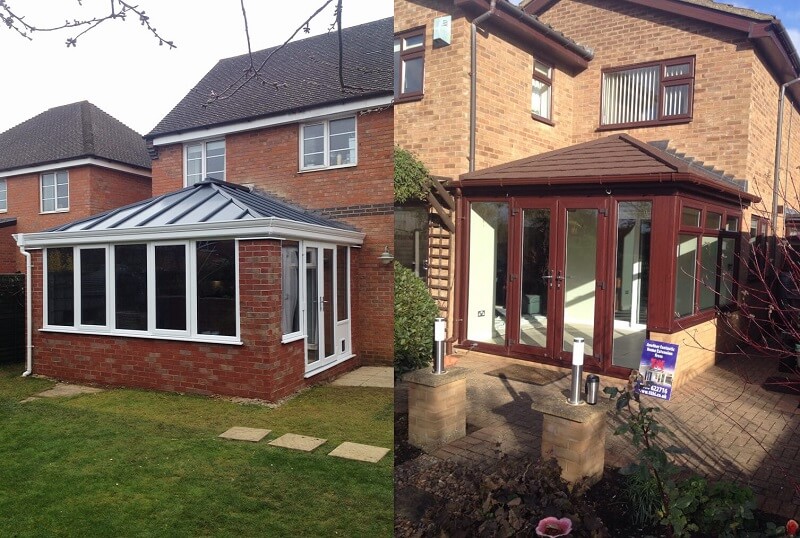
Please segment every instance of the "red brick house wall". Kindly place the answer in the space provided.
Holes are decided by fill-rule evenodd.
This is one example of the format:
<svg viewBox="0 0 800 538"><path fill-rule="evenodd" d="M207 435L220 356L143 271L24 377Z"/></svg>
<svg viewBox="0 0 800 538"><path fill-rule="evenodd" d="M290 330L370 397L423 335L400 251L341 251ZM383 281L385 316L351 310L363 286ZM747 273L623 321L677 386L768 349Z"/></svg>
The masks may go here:
<svg viewBox="0 0 800 538"><path fill-rule="evenodd" d="M68 211L42 214L40 210L40 172L10 177L6 178L8 209L4 216L17 217L17 228L13 233L25 233L36 232L145 199L150 197L151 186L149 178L126 172L88 165L67 168L69 174L69 202L70 206ZM15 266L11 272L18 271L25 272L24 259L19 252L15 242L11 239L9 244L0 239L0 259L13 258ZM6 230L1 230L0 235L5 238Z"/></svg>
<svg viewBox="0 0 800 538"><path fill-rule="evenodd" d="M302 340L281 345L280 241L247 240L239 242L239 278L241 310L241 345L214 344L102 335L70 334L40 331L43 317L42 270L42 251L32 251L33 269L34 371L38 374L75 381L200 394L223 394L276 401L302 388L331 378L352 367L354 361L347 361L309 379L304 379L304 346Z"/></svg>
<svg viewBox="0 0 800 538"><path fill-rule="evenodd" d="M352 249L352 327L353 349L363 363L390 365L393 361L393 328L394 280L392 266L382 265L378 258L387 246L394 252L393 167L393 147L394 125L392 108L357 116L357 166L304 172L299 171L299 145L300 127L297 123L226 136L226 179L230 182L252 186L276 195L303 207L317 210L326 216L352 225L367 234L362 249ZM153 197L183 188L183 144L158 147L158 158L153 161Z"/></svg>
<svg viewBox="0 0 800 538"><path fill-rule="evenodd" d="M10 225L0 226L0 274L9 273L13 273L18 271L17 263L18 249L16 243L11 235L17 233L17 224Z"/></svg>

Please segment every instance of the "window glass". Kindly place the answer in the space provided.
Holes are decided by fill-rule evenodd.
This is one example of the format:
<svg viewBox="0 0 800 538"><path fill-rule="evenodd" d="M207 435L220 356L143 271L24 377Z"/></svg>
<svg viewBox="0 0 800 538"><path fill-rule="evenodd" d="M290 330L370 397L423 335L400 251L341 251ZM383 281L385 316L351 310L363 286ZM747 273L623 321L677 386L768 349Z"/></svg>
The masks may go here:
<svg viewBox="0 0 800 538"><path fill-rule="evenodd" d="M68 174L65 170L60 172L41 174L41 202L42 212L51 212L59 210L67 210L69 206Z"/></svg>
<svg viewBox="0 0 800 538"><path fill-rule="evenodd" d="M7 184L6 179L0 179L0 211L7 211Z"/></svg>
<svg viewBox="0 0 800 538"><path fill-rule="evenodd" d="M695 292L697 259L697 237L693 235L679 234L678 239L676 274L675 303L675 313L677 317L683 317L694 313L694 296Z"/></svg>
<svg viewBox="0 0 800 538"><path fill-rule="evenodd" d="M738 232L739 230L739 217L728 216L726 220L725 231Z"/></svg>
<svg viewBox="0 0 800 538"><path fill-rule="evenodd" d="M546 78L552 78L552 67L539 61L534 61L534 71L539 74Z"/></svg>
<svg viewBox="0 0 800 538"><path fill-rule="evenodd" d="M214 179L223 180L225 179L225 141L214 141L206 143L206 173L204 178L209 177Z"/></svg>
<svg viewBox="0 0 800 538"><path fill-rule="evenodd" d="M155 289L156 329L179 330L186 330L186 251L184 245L156 245L155 250Z"/></svg>
<svg viewBox="0 0 800 538"><path fill-rule="evenodd" d="M721 228L722 220L722 215L719 213L711 212L707 212L706 217L705 228L709 229L718 230Z"/></svg>
<svg viewBox="0 0 800 538"><path fill-rule="evenodd" d="M424 58L420 57L403 61L402 71L403 73L403 84L402 89L403 93L418 93L422 91L423 83Z"/></svg>
<svg viewBox="0 0 800 538"><path fill-rule="evenodd" d="M318 124L306 125L303 128L303 167L324 166L325 153L324 152L324 132L325 128L323 123Z"/></svg>
<svg viewBox="0 0 800 538"><path fill-rule="evenodd" d="M551 85L533 78L532 85L532 99L531 106L533 114L545 118L550 119L551 94L552 90Z"/></svg>
<svg viewBox="0 0 800 538"><path fill-rule="evenodd" d="M80 256L80 285L81 311L80 324L87 325L106 326L106 248L85 248L79 250Z"/></svg>
<svg viewBox="0 0 800 538"><path fill-rule="evenodd" d="M664 91L664 101L662 113L665 116L675 116L688 114L689 110L689 84L681 84L679 85L673 85L665 86Z"/></svg>
<svg viewBox="0 0 800 538"><path fill-rule="evenodd" d="M337 321L342 321L348 319L349 306L348 301L348 284L349 280L348 265L348 247L342 246L337 246Z"/></svg>
<svg viewBox="0 0 800 538"><path fill-rule="evenodd" d="M394 91L395 99L422 98L424 78L425 29L421 28L394 39Z"/></svg>
<svg viewBox="0 0 800 538"><path fill-rule="evenodd" d="M224 241L197 241L196 248L197 329L198 334L236 336L236 275L235 240L226 240Z"/></svg>
<svg viewBox="0 0 800 538"><path fill-rule="evenodd" d="M72 247L47 249L47 319L48 325L67 326L74 326L74 256Z"/></svg>
<svg viewBox="0 0 800 538"><path fill-rule="evenodd" d="M701 256L699 306L701 310L713 307L716 302L716 282L719 239L716 237L702 236Z"/></svg>
<svg viewBox="0 0 800 538"><path fill-rule="evenodd" d="M148 329L148 322L147 299L148 295L147 274L147 246L143 244L135 244L133 245L119 245L115 246L114 276L115 280L115 327L120 329L144 331Z"/></svg>
<svg viewBox="0 0 800 538"><path fill-rule="evenodd" d="M691 207L683 207L681 215L681 223L683 226L696 227L700 227L700 217L701 213L699 209L689 208Z"/></svg>
<svg viewBox="0 0 800 538"><path fill-rule="evenodd" d="M356 139L355 126L355 118L345 118L343 119L330 121L329 127L330 133L330 157L329 162L331 166L350 164L355 163L355 143Z"/></svg>
<svg viewBox="0 0 800 538"><path fill-rule="evenodd" d="M186 184L189 186L209 178L225 181L225 140L216 140L207 142L190 144L185 147L186 154L185 163Z"/></svg>
<svg viewBox="0 0 800 538"><path fill-rule="evenodd" d="M200 144L187 146L186 161L187 185L192 185L202 180L202 145Z"/></svg>
<svg viewBox="0 0 800 538"><path fill-rule="evenodd" d="M664 76L667 77L683 76L691 74L691 63L682 63L684 64L666 65L664 71Z"/></svg>
<svg viewBox="0 0 800 538"><path fill-rule="evenodd" d="M424 34L418 34L404 38L403 45L404 49L408 49L422 46L424 42Z"/></svg>
<svg viewBox="0 0 800 538"><path fill-rule="evenodd" d="M290 334L300 331L299 286L299 243L296 241L284 241L282 244L282 266L281 270L282 298L282 330L283 334Z"/></svg>
<svg viewBox="0 0 800 538"><path fill-rule="evenodd" d="M735 296L735 282L734 278L735 272L736 250L735 252L736 242L735 238L726 237L721 239L720 278L719 304L722 306L732 303Z"/></svg>

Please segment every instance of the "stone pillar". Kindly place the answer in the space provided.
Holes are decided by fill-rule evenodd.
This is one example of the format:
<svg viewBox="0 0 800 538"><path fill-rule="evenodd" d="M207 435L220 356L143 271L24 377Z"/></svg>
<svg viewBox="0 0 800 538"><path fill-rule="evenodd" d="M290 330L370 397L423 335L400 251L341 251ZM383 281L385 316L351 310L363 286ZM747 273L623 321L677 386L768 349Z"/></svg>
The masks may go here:
<svg viewBox="0 0 800 538"><path fill-rule="evenodd" d="M604 466L606 427L605 417L609 407L609 399L599 398L597 405L584 404L576 406L568 404L562 393L557 395L547 396L540 401L533 404L533 409L543 413L543 426L541 452L544 458L555 457L562 470L561 476L571 484L585 477L592 484L598 481L602 476Z"/></svg>
<svg viewBox="0 0 800 538"><path fill-rule="evenodd" d="M404 375L402 379L408 383L408 408L409 412L408 425L409 442L413 445L429 452L441 446L466 435L466 368L448 368L445 374L433 374L430 369L421 369Z"/></svg>

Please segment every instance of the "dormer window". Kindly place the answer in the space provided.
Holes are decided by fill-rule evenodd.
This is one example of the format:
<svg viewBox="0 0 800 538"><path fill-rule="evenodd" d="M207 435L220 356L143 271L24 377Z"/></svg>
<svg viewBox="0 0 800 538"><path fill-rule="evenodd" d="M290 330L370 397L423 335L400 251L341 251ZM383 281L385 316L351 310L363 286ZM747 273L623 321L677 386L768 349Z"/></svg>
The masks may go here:
<svg viewBox="0 0 800 538"><path fill-rule="evenodd" d="M613 126L617 128L632 126L644 126L686 122L692 120L693 90L695 64L693 56L614 69L604 70L602 76L602 94L601 127Z"/></svg>
<svg viewBox="0 0 800 538"><path fill-rule="evenodd" d="M185 185L189 186L199 182L209 177L218 180L225 181L225 140L218 140L206 141L186 144L184 147L184 155Z"/></svg>

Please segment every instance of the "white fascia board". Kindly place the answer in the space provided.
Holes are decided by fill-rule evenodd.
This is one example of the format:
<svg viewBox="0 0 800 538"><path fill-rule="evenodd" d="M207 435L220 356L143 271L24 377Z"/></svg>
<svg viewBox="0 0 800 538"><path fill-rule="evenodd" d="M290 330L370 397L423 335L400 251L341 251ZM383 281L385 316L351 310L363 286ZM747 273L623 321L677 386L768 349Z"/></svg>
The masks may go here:
<svg viewBox="0 0 800 538"><path fill-rule="evenodd" d="M354 113L366 109L390 105L393 101L393 95L388 95L363 100L355 101L297 112L273 116L213 127L154 137L152 141L155 146L159 146L171 144L188 142L223 136L229 134L294 123L306 122L311 119L315 119L343 114Z"/></svg>
<svg viewBox="0 0 800 538"><path fill-rule="evenodd" d="M121 229L58 231L17 234L16 239L19 246L27 248L86 245L91 244L146 242L181 240L193 240L267 238L322 241L352 246L362 246L365 234L361 232L346 230L276 218L262 218L243 221L236 221Z"/></svg>
<svg viewBox="0 0 800 538"><path fill-rule="evenodd" d="M10 170L0 171L0 178L5 178L27 174L38 173L90 165L125 172L149 178L152 177L151 171L102 159L90 157L88 158L76 159Z"/></svg>

